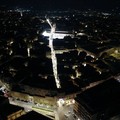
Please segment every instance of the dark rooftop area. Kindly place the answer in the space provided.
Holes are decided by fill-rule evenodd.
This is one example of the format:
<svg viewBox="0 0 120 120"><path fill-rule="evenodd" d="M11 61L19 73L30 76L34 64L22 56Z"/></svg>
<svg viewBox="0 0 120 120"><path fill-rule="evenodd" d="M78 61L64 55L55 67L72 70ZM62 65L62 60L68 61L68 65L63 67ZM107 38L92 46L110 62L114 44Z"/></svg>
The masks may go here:
<svg viewBox="0 0 120 120"><path fill-rule="evenodd" d="M113 114L117 111L120 115L120 102L119 104L120 98L120 83L117 81L113 79L109 80L97 86L95 86L95 87L88 90L87 90L81 94L76 97L78 98L76 98L79 102L79 103L85 107L85 109L93 114L95 114L99 112L104 112L108 110L112 114Z"/></svg>

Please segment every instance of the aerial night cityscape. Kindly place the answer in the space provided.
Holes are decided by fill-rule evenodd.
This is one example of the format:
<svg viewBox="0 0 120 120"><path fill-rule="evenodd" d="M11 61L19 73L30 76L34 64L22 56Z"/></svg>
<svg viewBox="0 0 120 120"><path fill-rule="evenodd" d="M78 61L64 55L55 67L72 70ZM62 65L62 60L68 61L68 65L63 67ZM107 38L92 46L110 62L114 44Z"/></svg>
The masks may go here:
<svg viewBox="0 0 120 120"><path fill-rule="evenodd" d="M120 120L120 0L0 0L0 120Z"/></svg>

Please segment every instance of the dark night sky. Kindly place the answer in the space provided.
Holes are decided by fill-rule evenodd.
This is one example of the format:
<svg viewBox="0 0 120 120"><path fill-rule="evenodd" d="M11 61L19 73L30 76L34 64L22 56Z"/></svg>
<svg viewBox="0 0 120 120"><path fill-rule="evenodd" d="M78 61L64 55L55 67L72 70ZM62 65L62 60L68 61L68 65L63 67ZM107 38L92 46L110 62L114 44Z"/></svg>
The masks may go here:
<svg viewBox="0 0 120 120"><path fill-rule="evenodd" d="M33 7L37 9L47 9L45 10L50 9L70 9L68 8L73 9L89 9L87 8L96 9L111 9L117 7L119 7L120 5L120 0L0 0L0 5L8 5L10 7L14 7L16 6L25 8L26 6L26 8Z"/></svg>

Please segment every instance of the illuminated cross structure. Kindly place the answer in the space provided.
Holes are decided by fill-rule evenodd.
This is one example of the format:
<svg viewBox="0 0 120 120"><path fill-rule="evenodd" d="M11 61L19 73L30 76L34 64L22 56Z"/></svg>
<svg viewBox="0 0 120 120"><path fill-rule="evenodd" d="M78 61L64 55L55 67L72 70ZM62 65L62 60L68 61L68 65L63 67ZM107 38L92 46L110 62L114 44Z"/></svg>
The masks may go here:
<svg viewBox="0 0 120 120"><path fill-rule="evenodd" d="M80 120L77 115L76 119L72 117L76 116L73 110L74 104L75 104L75 100L74 99L77 93L71 93L67 95L64 92L61 97L61 95L62 94L57 91L58 90L54 91L38 88L32 88L34 87L18 84L20 85L16 84L15 86L4 81L4 82L0 80L0 91L2 91L3 92L5 97L8 98L10 104L12 105L19 106L24 108L25 109L21 111L21 110L16 113L16 112L13 114L11 114L8 116L9 120L13 120L14 117L15 119L31 111L34 111L47 117L54 120ZM57 60L54 48L53 47L53 37L55 33L56 25L51 23L49 19L47 19L47 23L50 25L51 29L49 37L49 46L51 50L51 55L53 70L53 72L56 84L56 86L59 90L61 87L60 80L58 75L57 64ZM19 91L19 92L13 89L16 85L19 86L18 89L20 88L21 90L21 87L23 91ZM28 57L30 57L30 46L28 46ZM53 93L55 93L55 95L53 98Z"/></svg>
<svg viewBox="0 0 120 120"><path fill-rule="evenodd" d="M54 23L53 26L48 18L47 20L46 20L48 24L49 24L51 28L51 32L49 38L49 46L51 50L51 56L52 60L53 70L54 75L57 88L61 88L60 81L58 74L57 65L57 60L54 48L53 47L53 36L55 32L56 26Z"/></svg>

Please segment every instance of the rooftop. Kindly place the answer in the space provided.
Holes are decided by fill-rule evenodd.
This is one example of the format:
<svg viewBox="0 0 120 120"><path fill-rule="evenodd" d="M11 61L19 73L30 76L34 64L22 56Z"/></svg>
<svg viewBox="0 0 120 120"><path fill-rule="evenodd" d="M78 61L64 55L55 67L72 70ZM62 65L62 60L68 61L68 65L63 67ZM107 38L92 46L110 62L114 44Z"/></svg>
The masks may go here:
<svg viewBox="0 0 120 120"><path fill-rule="evenodd" d="M78 95L76 99L79 103L80 104L88 111L93 114L95 114L99 112L104 112L108 110L109 110L109 115L111 111L111 114L115 114L120 111L120 102L119 104L120 98L120 83L117 81L113 79L111 79L107 81L88 90L87 90L84 92Z"/></svg>

